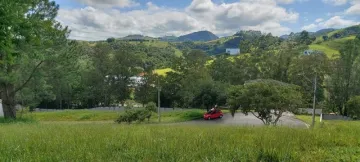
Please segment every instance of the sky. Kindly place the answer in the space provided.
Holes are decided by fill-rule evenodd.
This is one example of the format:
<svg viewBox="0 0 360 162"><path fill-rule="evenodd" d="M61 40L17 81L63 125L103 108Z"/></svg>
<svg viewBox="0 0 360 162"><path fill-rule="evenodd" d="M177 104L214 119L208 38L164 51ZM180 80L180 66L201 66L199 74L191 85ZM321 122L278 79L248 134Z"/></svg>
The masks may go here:
<svg viewBox="0 0 360 162"><path fill-rule="evenodd" d="M241 30L257 30L279 36L293 32L298 32L304 30L312 32L326 28L343 28L349 26L360 24L360 0L54 0L60 5L57 20L71 29L70 39L87 40L104 40L111 37L119 38L132 34L140 34L153 37L172 36L178 36L197 31L207 30L212 32L220 37L232 35Z"/></svg>

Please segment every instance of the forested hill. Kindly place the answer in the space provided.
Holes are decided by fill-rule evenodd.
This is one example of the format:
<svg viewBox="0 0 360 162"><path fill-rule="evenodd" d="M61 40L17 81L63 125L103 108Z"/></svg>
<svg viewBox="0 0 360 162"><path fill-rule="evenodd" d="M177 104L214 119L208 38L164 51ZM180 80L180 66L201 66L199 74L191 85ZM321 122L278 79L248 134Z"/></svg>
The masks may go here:
<svg viewBox="0 0 360 162"><path fill-rule="evenodd" d="M212 33L208 31L198 31L200 32L196 32L189 34L178 37L178 40L183 41L210 41L218 39L219 37Z"/></svg>
<svg viewBox="0 0 360 162"><path fill-rule="evenodd" d="M248 30L250 31L240 31L231 36L224 37L220 38L208 31L201 31L192 33L178 37L174 36L166 36L158 38L140 35L130 35L119 39L111 38L107 40L108 42L117 41L123 41L130 42L133 44L141 43L149 47L158 48L168 48L176 52L177 56L183 55L181 51L195 49L202 50L209 55L216 55L225 53L226 48L237 48L241 47L241 53L248 53L253 48L259 48L265 50L267 50L276 46L282 41L299 39L301 37L301 33L290 33L290 35L284 35L280 37L273 36L270 34L266 34L256 31ZM309 49L325 52L329 56L338 55L342 44L346 42L346 40L353 39L360 33L360 26L356 25L342 29L322 29L316 32L308 32L308 36L311 38L307 44L309 45Z"/></svg>

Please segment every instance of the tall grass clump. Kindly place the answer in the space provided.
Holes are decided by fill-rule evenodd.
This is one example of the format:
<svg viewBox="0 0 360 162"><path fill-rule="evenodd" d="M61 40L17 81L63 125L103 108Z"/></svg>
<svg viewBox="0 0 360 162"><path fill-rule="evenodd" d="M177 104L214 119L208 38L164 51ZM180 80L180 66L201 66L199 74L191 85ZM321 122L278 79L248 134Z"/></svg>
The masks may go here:
<svg viewBox="0 0 360 162"><path fill-rule="evenodd" d="M4 124L19 123L36 123L36 120L35 120L31 118L25 118L9 119L1 117L0 117L0 124Z"/></svg>

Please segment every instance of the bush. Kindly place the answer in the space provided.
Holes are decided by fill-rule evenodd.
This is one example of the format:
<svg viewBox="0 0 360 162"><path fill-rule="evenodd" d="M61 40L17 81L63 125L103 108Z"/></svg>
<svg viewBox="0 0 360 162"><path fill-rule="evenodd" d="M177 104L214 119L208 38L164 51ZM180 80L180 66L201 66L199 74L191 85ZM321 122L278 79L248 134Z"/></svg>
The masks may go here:
<svg viewBox="0 0 360 162"><path fill-rule="evenodd" d="M148 121L149 121L151 116L151 112L145 109L139 109L135 110L133 109L129 109L131 110L126 110L124 114L120 115L120 116L116 121L117 123L121 123L125 122L129 124L130 124L135 121L142 122L144 122L147 117Z"/></svg>
<svg viewBox="0 0 360 162"><path fill-rule="evenodd" d="M156 112L157 111L157 107L155 103L154 102L150 102L146 105L145 109L151 112Z"/></svg>
<svg viewBox="0 0 360 162"><path fill-rule="evenodd" d="M22 118L12 119L8 119L0 117L0 124L4 124L19 123L32 123L37 122L33 119L29 118Z"/></svg>
<svg viewBox="0 0 360 162"><path fill-rule="evenodd" d="M126 100L125 103L126 107L125 105L125 110L128 110L133 109L136 103L135 101L131 100Z"/></svg>
<svg viewBox="0 0 360 162"><path fill-rule="evenodd" d="M360 116L360 96L355 96L353 97L348 101L346 105L348 109L348 116L354 118L354 119L358 119Z"/></svg>

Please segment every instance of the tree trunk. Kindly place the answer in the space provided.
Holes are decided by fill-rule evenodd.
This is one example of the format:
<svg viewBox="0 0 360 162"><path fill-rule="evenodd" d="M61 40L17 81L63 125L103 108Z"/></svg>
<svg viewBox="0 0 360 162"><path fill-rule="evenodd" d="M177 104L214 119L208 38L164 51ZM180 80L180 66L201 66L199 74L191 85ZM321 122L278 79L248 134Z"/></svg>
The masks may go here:
<svg viewBox="0 0 360 162"><path fill-rule="evenodd" d="M16 108L14 88L14 85L10 84L7 84L3 83L0 89L2 90L1 95L2 103L3 107L4 117L7 118L16 119Z"/></svg>

